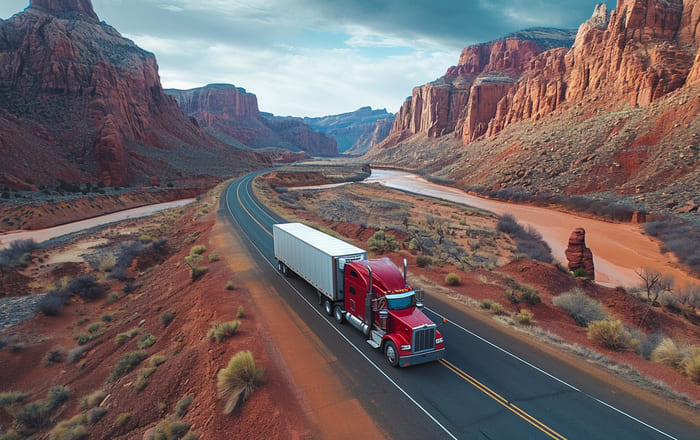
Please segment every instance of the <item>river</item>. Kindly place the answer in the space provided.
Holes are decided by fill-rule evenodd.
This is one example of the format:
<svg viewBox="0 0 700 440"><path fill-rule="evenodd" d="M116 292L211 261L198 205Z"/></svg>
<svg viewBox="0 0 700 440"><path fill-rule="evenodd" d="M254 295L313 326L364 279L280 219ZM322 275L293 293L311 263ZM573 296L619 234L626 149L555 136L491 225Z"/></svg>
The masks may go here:
<svg viewBox="0 0 700 440"><path fill-rule="evenodd" d="M586 244L593 251L596 281L607 286L618 286L631 287L640 285L641 280L634 271L644 267L673 277L678 284L685 285L689 283L700 284L700 280L691 276L678 268L677 260L671 253L661 253L659 241L646 235L640 225L625 223L613 223L579 216L547 208L504 202L473 196L454 188L432 183L414 174L406 172L374 169L371 176L363 182L370 183L380 183L388 187L463 204L490 211L498 215L509 213L522 225L532 227L542 234L544 241L551 247L554 258L558 261L566 264L565 252L571 232L580 226L586 230Z"/></svg>
<svg viewBox="0 0 700 440"><path fill-rule="evenodd" d="M77 232L97 226L129 219L133 219L148 216L163 210L188 204L196 199L183 199L175 201L155 204L120 211L79 221L68 223L53 227L36 230L11 232L0 235L0 249L7 247L12 242L19 240L33 239L37 244L50 239Z"/></svg>

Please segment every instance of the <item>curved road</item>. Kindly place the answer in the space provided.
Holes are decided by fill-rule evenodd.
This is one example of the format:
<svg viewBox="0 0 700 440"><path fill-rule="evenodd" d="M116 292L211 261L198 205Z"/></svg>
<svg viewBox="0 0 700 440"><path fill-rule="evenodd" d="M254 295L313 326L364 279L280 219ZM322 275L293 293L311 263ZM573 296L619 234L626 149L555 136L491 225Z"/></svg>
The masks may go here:
<svg viewBox="0 0 700 440"><path fill-rule="evenodd" d="M697 439L700 427L676 415L638 400L633 396L561 361L534 350L509 336L468 317L431 297L426 296L426 314L436 322L448 319L440 328L446 340L447 357L439 362L402 369L390 368L379 351L366 344L362 334L349 326L338 324L321 312L314 289L298 277L284 278L277 273L273 254L272 225L283 220L266 209L252 197L251 183L257 172L232 182L221 201L227 213L250 240L249 245L258 262L289 308L308 324L309 328L323 340L333 357L329 362L372 417L391 438L461 439Z"/></svg>

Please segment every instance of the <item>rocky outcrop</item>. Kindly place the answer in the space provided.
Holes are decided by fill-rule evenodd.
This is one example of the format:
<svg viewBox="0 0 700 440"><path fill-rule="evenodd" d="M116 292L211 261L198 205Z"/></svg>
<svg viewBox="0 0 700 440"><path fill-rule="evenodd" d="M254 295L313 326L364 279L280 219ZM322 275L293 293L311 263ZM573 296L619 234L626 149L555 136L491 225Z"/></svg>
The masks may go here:
<svg viewBox="0 0 700 440"><path fill-rule="evenodd" d="M186 118L173 99L163 93L155 57L121 36L115 29L98 20L90 0L32 0L27 10L0 23L0 109L17 118L21 125L32 125L37 133L45 133L37 145L24 136L15 136L12 148L29 151L41 149L40 159L59 163L67 162L72 170L37 173L36 183L50 184L63 179L95 182L104 179L115 184L150 182L154 171L169 179L202 171L212 164L220 174L225 166L252 165L257 159L250 153L233 150L200 130ZM5 161L0 162L0 179L9 180L23 172L22 152L16 150L9 156L18 158L17 162ZM190 168L192 163L181 161L179 149L187 149L192 158L200 157L206 161L206 166ZM37 168L51 169L50 164L37 164Z"/></svg>
<svg viewBox="0 0 700 440"><path fill-rule="evenodd" d="M363 154L386 139L390 132L393 124L393 118L380 119L374 123L374 129L365 130L357 139L351 148L345 151L348 154Z"/></svg>
<svg viewBox="0 0 700 440"><path fill-rule="evenodd" d="M567 249L564 251L568 261L568 266L569 270L574 271L578 269L584 269L590 278L593 279L595 271L594 270L593 255L591 250L585 245L585 230L582 228L577 228L572 233L569 239Z"/></svg>
<svg viewBox="0 0 700 440"><path fill-rule="evenodd" d="M204 87L187 90L170 89L165 92L174 98L185 113L196 120L198 125L223 140L234 141L249 147L258 148L277 147L304 151L312 155L332 156L337 154L337 145L333 139L315 131L302 121L294 118L277 118L268 114L262 115L258 107L257 97L244 89L228 84L212 84Z"/></svg>

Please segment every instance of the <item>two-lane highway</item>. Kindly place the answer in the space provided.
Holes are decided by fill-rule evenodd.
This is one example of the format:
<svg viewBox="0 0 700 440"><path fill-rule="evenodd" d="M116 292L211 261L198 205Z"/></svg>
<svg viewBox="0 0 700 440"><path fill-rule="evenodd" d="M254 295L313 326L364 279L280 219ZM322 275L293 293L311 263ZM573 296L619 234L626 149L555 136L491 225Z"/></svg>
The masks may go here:
<svg viewBox="0 0 700 440"><path fill-rule="evenodd" d="M631 396L559 361L527 347L510 337L493 330L490 326L469 321L465 315L440 302L426 298L428 316L436 322L448 321L439 328L446 339L447 357L439 362L402 369L389 367L380 352L367 345L362 334L349 326L338 324L321 312L314 289L298 277L284 278L276 272L272 240L272 224L286 221L270 212L255 199L251 190L254 174L238 179L228 187L222 198L223 207L250 240L250 245L259 251L259 262L280 287L282 297L292 313L296 313L327 346L335 370L380 426L393 438L513 439L639 439L698 438L698 426L682 418L636 400ZM555 370L559 376L546 372Z"/></svg>

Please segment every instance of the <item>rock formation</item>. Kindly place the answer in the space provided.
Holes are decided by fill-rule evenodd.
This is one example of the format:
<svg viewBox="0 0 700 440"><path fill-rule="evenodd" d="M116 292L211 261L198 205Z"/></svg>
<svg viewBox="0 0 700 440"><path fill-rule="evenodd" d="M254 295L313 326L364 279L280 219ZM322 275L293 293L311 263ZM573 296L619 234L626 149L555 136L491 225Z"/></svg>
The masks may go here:
<svg viewBox="0 0 700 440"><path fill-rule="evenodd" d="M594 269L593 256L591 250L586 246L585 239L585 230L582 228L577 228L572 233L569 239L567 249L564 251L568 261L568 266L569 270L574 271L578 269L584 269L590 278L594 278Z"/></svg>
<svg viewBox="0 0 700 440"><path fill-rule="evenodd" d="M303 121L316 130L324 133L334 138L338 144L338 153L344 153L352 150L354 154L366 152L372 147L385 139L390 130L394 115L383 109L374 110L370 107L363 107L351 112L320 117L304 117Z"/></svg>
<svg viewBox="0 0 700 440"><path fill-rule="evenodd" d="M248 147L279 147L305 151L311 155L328 156L337 155L337 144L333 139L321 133L315 132L302 121L296 118L276 118L271 115L262 115L259 110L256 96L230 84L213 84L204 87L187 90L168 89L166 93L175 98L182 110L189 116L195 118L199 126L214 134L222 134Z"/></svg>
<svg viewBox="0 0 700 440"><path fill-rule="evenodd" d="M257 160L251 153L233 150L200 130L185 117L173 99L163 93L154 56L123 37L113 28L99 21L90 0L32 0L26 10L0 23L0 114L7 115L22 130L4 132L2 137L12 149L0 164L0 179L6 182L31 177L36 183L53 184L58 179L95 182L99 180L117 185L149 181L154 172L171 179L201 172L211 166L219 173L226 174L224 167L251 166ZM195 170L190 162L183 162L176 150L187 150L192 159L200 156L205 162ZM29 164L22 159L22 155L37 152L36 161ZM28 129L33 136L22 133Z"/></svg>

